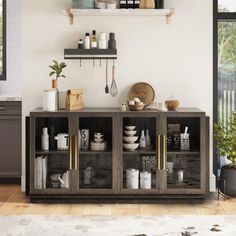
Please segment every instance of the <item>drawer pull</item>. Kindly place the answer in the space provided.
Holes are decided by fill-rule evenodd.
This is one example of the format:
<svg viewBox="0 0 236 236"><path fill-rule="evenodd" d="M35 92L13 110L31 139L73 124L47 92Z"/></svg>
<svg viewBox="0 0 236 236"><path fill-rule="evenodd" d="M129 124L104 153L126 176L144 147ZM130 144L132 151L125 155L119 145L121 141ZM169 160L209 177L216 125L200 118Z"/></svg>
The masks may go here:
<svg viewBox="0 0 236 236"><path fill-rule="evenodd" d="M1 111L5 110L5 107L1 106L0 108L0 112Z"/></svg>

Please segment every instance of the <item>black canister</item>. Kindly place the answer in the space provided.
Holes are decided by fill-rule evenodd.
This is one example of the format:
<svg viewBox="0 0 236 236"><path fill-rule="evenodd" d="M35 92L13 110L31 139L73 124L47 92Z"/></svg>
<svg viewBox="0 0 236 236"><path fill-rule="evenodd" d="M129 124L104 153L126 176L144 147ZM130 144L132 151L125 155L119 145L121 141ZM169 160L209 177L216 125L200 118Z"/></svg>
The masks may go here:
<svg viewBox="0 0 236 236"><path fill-rule="evenodd" d="M108 48L111 49L116 49L116 46L115 33L110 33L109 35Z"/></svg>
<svg viewBox="0 0 236 236"><path fill-rule="evenodd" d="M155 8L158 9L163 9L164 7L164 0L155 0Z"/></svg>

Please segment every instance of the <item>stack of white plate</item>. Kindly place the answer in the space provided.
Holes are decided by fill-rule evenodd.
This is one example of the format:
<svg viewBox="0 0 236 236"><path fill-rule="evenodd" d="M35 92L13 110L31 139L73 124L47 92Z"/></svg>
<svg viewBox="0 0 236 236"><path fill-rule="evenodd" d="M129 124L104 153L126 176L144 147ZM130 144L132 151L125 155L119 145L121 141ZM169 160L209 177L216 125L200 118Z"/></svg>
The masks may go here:
<svg viewBox="0 0 236 236"><path fill-rule="evenodd" d="M94 7L94 0L72 0L72 8L77 9L75 8L82 9L93 9Z"/></svg>
<svg viewBox="0 0 236 236"><path fill-rule="evenodd" d="M92 151L103 151L107 150L107 147L108 145L106 141L104 141L103 136L101 133L95 133L94 136L94 141L91 141L90 143L90 147Z"/></svg>
<svg viewBox="0 0 236 236"><path fill-rule="evenodd" d="M133 126L125 126L125 130L126 129L124 132L125 134L123 138L124 142L123 145L125 150L131 151L135 151L139 146L139 143L135 143L138 139L139 137L134 135L138 132L134 129L137 127Z"/></svg>

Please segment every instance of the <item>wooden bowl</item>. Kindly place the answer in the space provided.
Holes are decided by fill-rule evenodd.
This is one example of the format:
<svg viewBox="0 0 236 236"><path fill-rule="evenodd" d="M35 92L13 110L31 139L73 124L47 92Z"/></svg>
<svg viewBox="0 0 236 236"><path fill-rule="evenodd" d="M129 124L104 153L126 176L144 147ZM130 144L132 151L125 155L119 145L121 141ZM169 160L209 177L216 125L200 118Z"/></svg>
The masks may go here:
<svg viewBox="0 0 236 236"><path fill-rule="evenodd" d="M133 111L142 111L144 109L145 105L143 104L137 104L133 105L128 105L130 110Z"/></svg>

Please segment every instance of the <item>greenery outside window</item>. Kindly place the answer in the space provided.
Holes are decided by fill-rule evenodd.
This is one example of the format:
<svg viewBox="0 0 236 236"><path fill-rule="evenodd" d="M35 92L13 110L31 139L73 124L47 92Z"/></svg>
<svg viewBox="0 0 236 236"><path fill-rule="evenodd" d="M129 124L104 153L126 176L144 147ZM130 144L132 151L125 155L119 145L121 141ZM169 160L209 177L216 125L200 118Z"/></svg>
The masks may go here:
<svg viewBox="0 0 236 236"><path fill-rule="evenodd" d="M229 126L232 119L233 114L236 110L236 0L213 0L214 10L214 85L214 123L220 122L224 124L225 128ZM220 167L220 159L214 158L214 172L216 176ZM214 145L214 156L219 158L219 154L216 148L216 145Z"/></svg>
<svg viewBox="0 0 236 236"><path fill-rule="evenodd" d="M0 0L0 80L6 80L6 0Z"/></svg>

